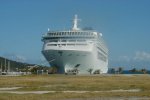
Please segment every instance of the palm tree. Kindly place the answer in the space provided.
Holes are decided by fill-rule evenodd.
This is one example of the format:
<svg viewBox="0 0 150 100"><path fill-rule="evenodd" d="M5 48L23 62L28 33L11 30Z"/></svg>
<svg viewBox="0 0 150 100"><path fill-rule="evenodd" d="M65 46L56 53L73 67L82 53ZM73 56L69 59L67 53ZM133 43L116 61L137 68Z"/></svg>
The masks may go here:
<svg viewBox="0 0 150 100"><path fill-rule="evenodd" d="M115 69L113 68L112 67L110 71L111 75L113 73L115 73Z"/></svg>
<svg viewBox="0 0 150 100"><path fill-rule="evenodd" d="M32 74L37 74L37 72L38 68L36 67L32 67L30 70Z"/></svg>
<svg viewBox="0 0 150 100"><path fill-rule="evenodd" d="M135 68L131 69L130 71L134 73L135 72L137 72L137 69Z"/></svg>
<svg viewBox="0 0 150 100"><path fill-rule="evenodd" d="M144 68L145 69L141 69L141 73L142 71L145 75L147 72L148 71Z"/></svg>
<svg viewBox="0 0 150 100"><path fill-rule="evenodd" d="M88 68L88 72L90 73L91 76L93 69L91 68L89 70Z"/></svg>
<svg viewBox="0 0 150 100"><path fill-rule="evenodd" d="M121 67L118 68L118 73L121 74L123 70L123 68Z"/></svg>

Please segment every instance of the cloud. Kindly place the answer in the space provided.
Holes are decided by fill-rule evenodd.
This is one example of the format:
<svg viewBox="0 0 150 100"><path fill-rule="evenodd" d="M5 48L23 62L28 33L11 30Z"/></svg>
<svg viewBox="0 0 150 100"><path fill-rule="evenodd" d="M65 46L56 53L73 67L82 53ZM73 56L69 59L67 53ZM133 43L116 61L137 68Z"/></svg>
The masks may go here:
<svg viewBox="0 0 150 100"><path fill-rule="evenodd" d="M121 61L127 61L127 62L131 60L132 59L128 56L120 56L119 59Z"/></svg>
<svg viewBox="0 0 150 100"><path fill-rule="evenodd" d="M148 53L143 51L141 52L139 51L135 53L135 55L133 59L137 61L150 61L150 53Z"/></svg>
<svg viewBox="0 0 150 100"><path fill-rule="evenodd" d="M21 62L26 62L27 58L26 60L26 57L18 54L12 53L6 53L2 55L4 56L3 57L16 61Z"/></svg>
<svg viewBox="0 0 150 100"><path fill-rule="evenodd" d="M150 53L143 51L138 51L136 52L135 53L135 54L131 56L128 56L126 55L118 57L118 61L129 61L127 62L134 61L149 61L150 63Z"/></svg>
<svg viewBox="0 0 150 100"><path fill-rule="evenodd" d="M26 60L26 58L25 57L20 55L16 55L16 60L20 62L25 62Z"/></svg>
<svg viewBox="0 0 150 100"><path fill-rule="evenodd" d="M109 64L110 68L112 66L118 66L116 67L121 66L122 66L126 69L131 69L131 68L134 64L134 67L141 69L139 68L145 68L150 69L149 64L150 66L150 53L143 51L138 51L134 53L133 53L130 55L122 55L118 57L117 57L114 59L110 59Z"/></svg>

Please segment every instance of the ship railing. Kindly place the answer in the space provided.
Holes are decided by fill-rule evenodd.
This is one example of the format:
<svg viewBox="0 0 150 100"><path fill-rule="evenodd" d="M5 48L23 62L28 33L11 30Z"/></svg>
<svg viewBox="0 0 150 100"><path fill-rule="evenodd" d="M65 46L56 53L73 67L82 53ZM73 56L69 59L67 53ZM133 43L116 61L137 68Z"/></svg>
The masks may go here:
<svg viewBox="0 0 150 100"><path fill-rule="evenodd" d="M80 37L87 38L95 38L95 36L93 35L45 35L47 34L43 35L43 38L48 38L48 37L52 38L56 37L54 38L59 37L74 37L79 38L77 37L82 38Z"/></svg>
<svg viewBox="0 0 150 100"><path fill-rule="evenodd" d="M70 45L75 46L88 46L88 43L80 43L72 42L64 43L60 42L62 43L47 43L47 46L72 46Z"/></svg>

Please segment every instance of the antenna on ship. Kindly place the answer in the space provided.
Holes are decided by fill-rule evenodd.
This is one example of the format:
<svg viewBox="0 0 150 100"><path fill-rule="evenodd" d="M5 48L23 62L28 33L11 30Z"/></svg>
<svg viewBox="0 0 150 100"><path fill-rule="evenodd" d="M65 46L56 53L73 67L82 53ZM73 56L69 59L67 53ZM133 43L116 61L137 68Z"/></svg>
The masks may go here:
<svg viewBox="0 0 150 100"><path fill-rule="evenodd" d="M49 27L48 30L49 31L50 31Z"/></svg>
<svg viewBox="0 0 150 100"><path fill-rule="evenodd" d="M78 27L78 19L79 21L77 14L76 14L73 21L73 26L72 30L80 30Z"/></svg>

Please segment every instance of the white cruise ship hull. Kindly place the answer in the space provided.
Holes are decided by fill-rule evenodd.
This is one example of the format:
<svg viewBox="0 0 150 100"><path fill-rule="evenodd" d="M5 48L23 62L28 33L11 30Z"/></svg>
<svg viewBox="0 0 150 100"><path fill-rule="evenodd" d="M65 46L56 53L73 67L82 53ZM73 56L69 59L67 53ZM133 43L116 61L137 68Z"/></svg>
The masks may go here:
<svg viewBox="0 0 150 100"><path fill-rule="evenodd" d="M45 57L49 62L51 66L53 66L57 67L58 74L59 73L67 73L73 71L76 67L78 70L78 74L90 74L90 71L88 70L92 70L91 73L93 73L99 70L99 73L107 73L108 69L108 60L104 61L100 59L98 59L97 49L95 45L94 44L90 44L86 46L58 46L52 47L45 45L45 47L43 49L43 53Z"/></svg>
<svg viewBox="0 0 150 100"><path fill-rule="evenodd" d="M78 19L76 14L75 17L73 21L73 25L72 30L64 31L50 31L49 28L47 33L43 35L42 40L44 43L42 52L45 57L52 67L56 67L58 73L65 73L70 74L68 73L83 74L96 74L107 73L108 69L108 50L106 45L102 38L102 33L98 33L97 31L91 30L83 30L79 28L78 27Z"/></svg>

